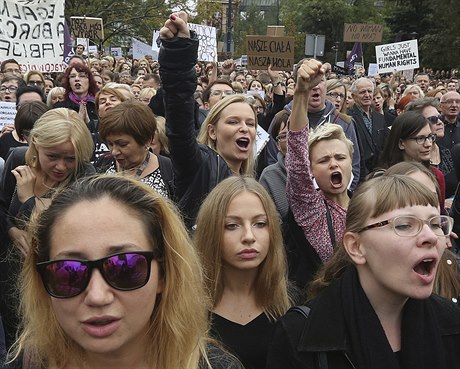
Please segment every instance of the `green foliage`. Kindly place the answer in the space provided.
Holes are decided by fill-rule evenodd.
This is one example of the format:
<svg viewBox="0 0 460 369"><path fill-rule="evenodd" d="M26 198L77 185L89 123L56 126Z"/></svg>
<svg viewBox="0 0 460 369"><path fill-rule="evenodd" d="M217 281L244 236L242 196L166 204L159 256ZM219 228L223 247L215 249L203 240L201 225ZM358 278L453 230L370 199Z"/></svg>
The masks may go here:
<svg viewBox="0 0 460 369"><path fill-rule="evenodd" d="M102 42L116 42L116 40L125 37L135 37L146 42L151 42L153 30L160 28L164 21L170 14L172 8L186 8L186 0L178 0L166 2L163 0L100 0L96 1L92 0L67 0L65 6L65 13L68 23L71 16L80 16L103 18L105 38Z"/></svg>

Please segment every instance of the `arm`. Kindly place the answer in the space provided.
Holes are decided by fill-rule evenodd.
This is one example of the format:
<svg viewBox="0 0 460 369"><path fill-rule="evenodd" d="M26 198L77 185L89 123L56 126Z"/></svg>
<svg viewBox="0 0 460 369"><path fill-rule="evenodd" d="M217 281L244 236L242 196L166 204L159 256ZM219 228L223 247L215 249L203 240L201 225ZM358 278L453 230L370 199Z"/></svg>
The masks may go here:
<svg viewBox="0 0 460 369"><path fill-rule="evenodd" d="M169 139L170 156L174 167L176 181L185 183L189 182L199 170L202 161L199 146L196 140L194 122L195 116L194 112L195 106L194 94L196 87L196 77L194 69L197 60L198 40L190 37L190 32L186 23L187 17L184 12L175 13L165 22L165 26L161 29L160 34L162 41L159 57L160 65L160 74L165 95L166 121L167 135Z"/></svg>

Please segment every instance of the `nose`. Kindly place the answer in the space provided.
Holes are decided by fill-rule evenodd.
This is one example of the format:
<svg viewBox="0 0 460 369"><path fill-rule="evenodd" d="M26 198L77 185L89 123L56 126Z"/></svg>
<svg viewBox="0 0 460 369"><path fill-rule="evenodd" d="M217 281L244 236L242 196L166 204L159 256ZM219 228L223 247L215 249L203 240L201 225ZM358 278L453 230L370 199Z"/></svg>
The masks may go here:
<svg viewBox="0 0 460 369"><path fill-rule="evenodd" d="M247 244L251 244L255 242L255 238L251 224L248 224L244 226L243 243Z"/></svg>
<svg viewBox="0 0 460 369"><path fill-rule="evenodd" d="M85 304L92 306L102 306L110 304L113 300L114 297L112 289L107 283L102 276L99 270L95 269L92 273L91 277L87 287L85 291Z"/></svg>
<svg viewBox="0 0 460 369"><path fill-rule="evenodd" d="M114 146L108 148L110 149L112 156L114 156L115 157L120 154L120 151L117 145L112 145Z"/></svg>
<svg viewBox="0 0 460 369"><path fill-rule="evenodd" d="M66 164L65 159L61 159L56 162L56 169L63 171L67 169L67 168Z"/></svg>
<svg viewBox="0 0 460 369"><path fill-rule="evenodd" d="M421 231L418 238L419 238L419 242L417 243L419 247L431 247L435 246L438 242L446 242L442 240L446 238L444 237L438 237L429 226L428 224L424 223Z"/></svg>

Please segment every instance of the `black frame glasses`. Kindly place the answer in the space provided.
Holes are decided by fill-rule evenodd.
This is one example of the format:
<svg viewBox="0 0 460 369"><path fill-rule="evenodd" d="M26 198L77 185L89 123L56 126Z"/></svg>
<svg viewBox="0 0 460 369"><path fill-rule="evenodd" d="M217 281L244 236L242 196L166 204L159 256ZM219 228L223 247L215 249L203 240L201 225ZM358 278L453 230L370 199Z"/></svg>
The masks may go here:
<svg viewBox="0 0 460 369"><path fill-rule="evenodd" d="M382 227L390 224L395 234L401 237L413 237L418 235L422 230L424 224L427 224L432 231L439 237L448 237L452 231L453 225L453 218L443 215L435 216L425 220L419 218L411 215L401 215L393 218L371 224L362 228L356 233L360 233L372 229Z"/></svg>
<svg viewBox="0 0 460 369"><path fill-rule="evenodd" d="M60 259L37 263L36 267L41 277L44 286L48 294L56 298L67 298L74 297L82 293L87 287L91 279L93 270L98 269L107 284L116 290L127 291L138 289L146 285L149 280L151 271L151 261L155 259L153 251L132 251L113 254L96 260L72 259Z"/></svg>
<svg viewBox="0 0 460 369"><path fill-rule="evenodd" d="M346 97L347 96L341 93L331 92L330 92L326 94L328 95L326 96L329 96L335 99L339 98L338 97L342 100L344 100Z"/></svg>
<svg viewBox="0 0 460 369"><path fill-rule="evenodd" d="M419 145L423 145L427 142L425 141L430 141L430 143L432 143L436 141L437 135L435 134L431 134L427 136L424 136L410 137L406 139L413 140Z"/></svg>

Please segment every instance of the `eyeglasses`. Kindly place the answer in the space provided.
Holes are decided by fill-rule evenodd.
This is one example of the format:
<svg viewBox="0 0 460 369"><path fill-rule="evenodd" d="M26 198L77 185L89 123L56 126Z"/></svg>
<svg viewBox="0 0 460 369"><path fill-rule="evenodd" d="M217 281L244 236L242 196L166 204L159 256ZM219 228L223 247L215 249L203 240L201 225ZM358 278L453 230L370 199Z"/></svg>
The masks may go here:
<svg viewBox="0 0 460 369"><path fill-rule="evenodd" d="M438 237L449 236L452 230L453 224L453 218L443 215L435 216L427 220L423 220L414 216L406 215L404 216L397 216L391 219L371 224L361 229L358 233L368 230L385 226L390 224L396 235L403 237L410 237L417 236L423 228L426 223L429 227Z"/></svg>
<svg viewBox="0 0 460 369"><path fill-rule="evenodd" d="M460 105L460 99L447 99L449 100L442 101L441 104L452 105L455 103L458 105Z"/></svg>
<svg viewBox="0 0 460 369"><path fill-rule="evenodd" d="M331 92L326 94L328 95L326 96L329 96L335 99L340 98L342 100L344 100L346 96L343 94L341 93Z"/></svg>
<svg viewBox="0 0 460 369"><path fill-rule="evenodd" d="M83 72L81 72L77 74L73 74L69 75L69 79L74 79L78 77L79 78L88 78L88 77L87 73Z"/></svg>
<svg viewBox="0 0 460 369"><path fill-rule="evenodd" d="M11 93L15 93L17 91L18 87L16 86L1 86L0 88L0 92L3 93L7 92Z"/></svg>
<svg viewBox="0 0 460 369"><path fill-rule="evenodd" d="M223 96L221 95L227 96L234 95L235 93L235 91L231 90L212 90L211 92L211 96Z"/></svg>
<svg viewBox="0 0 460 369"><path fill-rule="evenodd" d="M430 116L425 118L432 124L436 124L439 123L440 120L442 124L442 120L443 116L441 115L437 115L439 116Z"/></svg>
<svg viewBox="0 0 460 369"><path fill-rule="evenodd" d="M4 72L4 73L8 73L19 74L21 73L20 69L14 68L7 68L9 69L5 69Z"/></svg>
<svg viewBox="0 0 460 369"><path fill-rule="evenodd" d="M287 138L287 134L285 133L281 133L283 134L279 134L276 138L277 143L278 142L282 142L286 141Z"/></svg>
<svg viewBox="0 0 460 369"><path fill-rule="evenodd" d="M428 140L429 143L433 143L436 140L437 136L436 134L431 134L427 136L424 136L410 137L406 139L415 140L416 143L420 145L424 145Z"/></svg>
<svg viewBox="0 0 460 369"><path fill-rule="evenodd" d="M128 291L138 289L144 286L148 281L150 277L151 267L151 262L154 258L154 253L149 251L137 251L135 252L125 252L112 255L96 260L66 259L49 261L38 263L36 266L48 294L56 298L68 298L76 296L82 293L88 286L94 268L98 269L107 284L117 290L124 291Z"/></svg>
<svg viewBox="0 0 460 369"><path fill-rule="evenodd" d="M28 85L30 85L43 86L44 83L41 81L37 81L29 80L28 83Z"/></svg>

